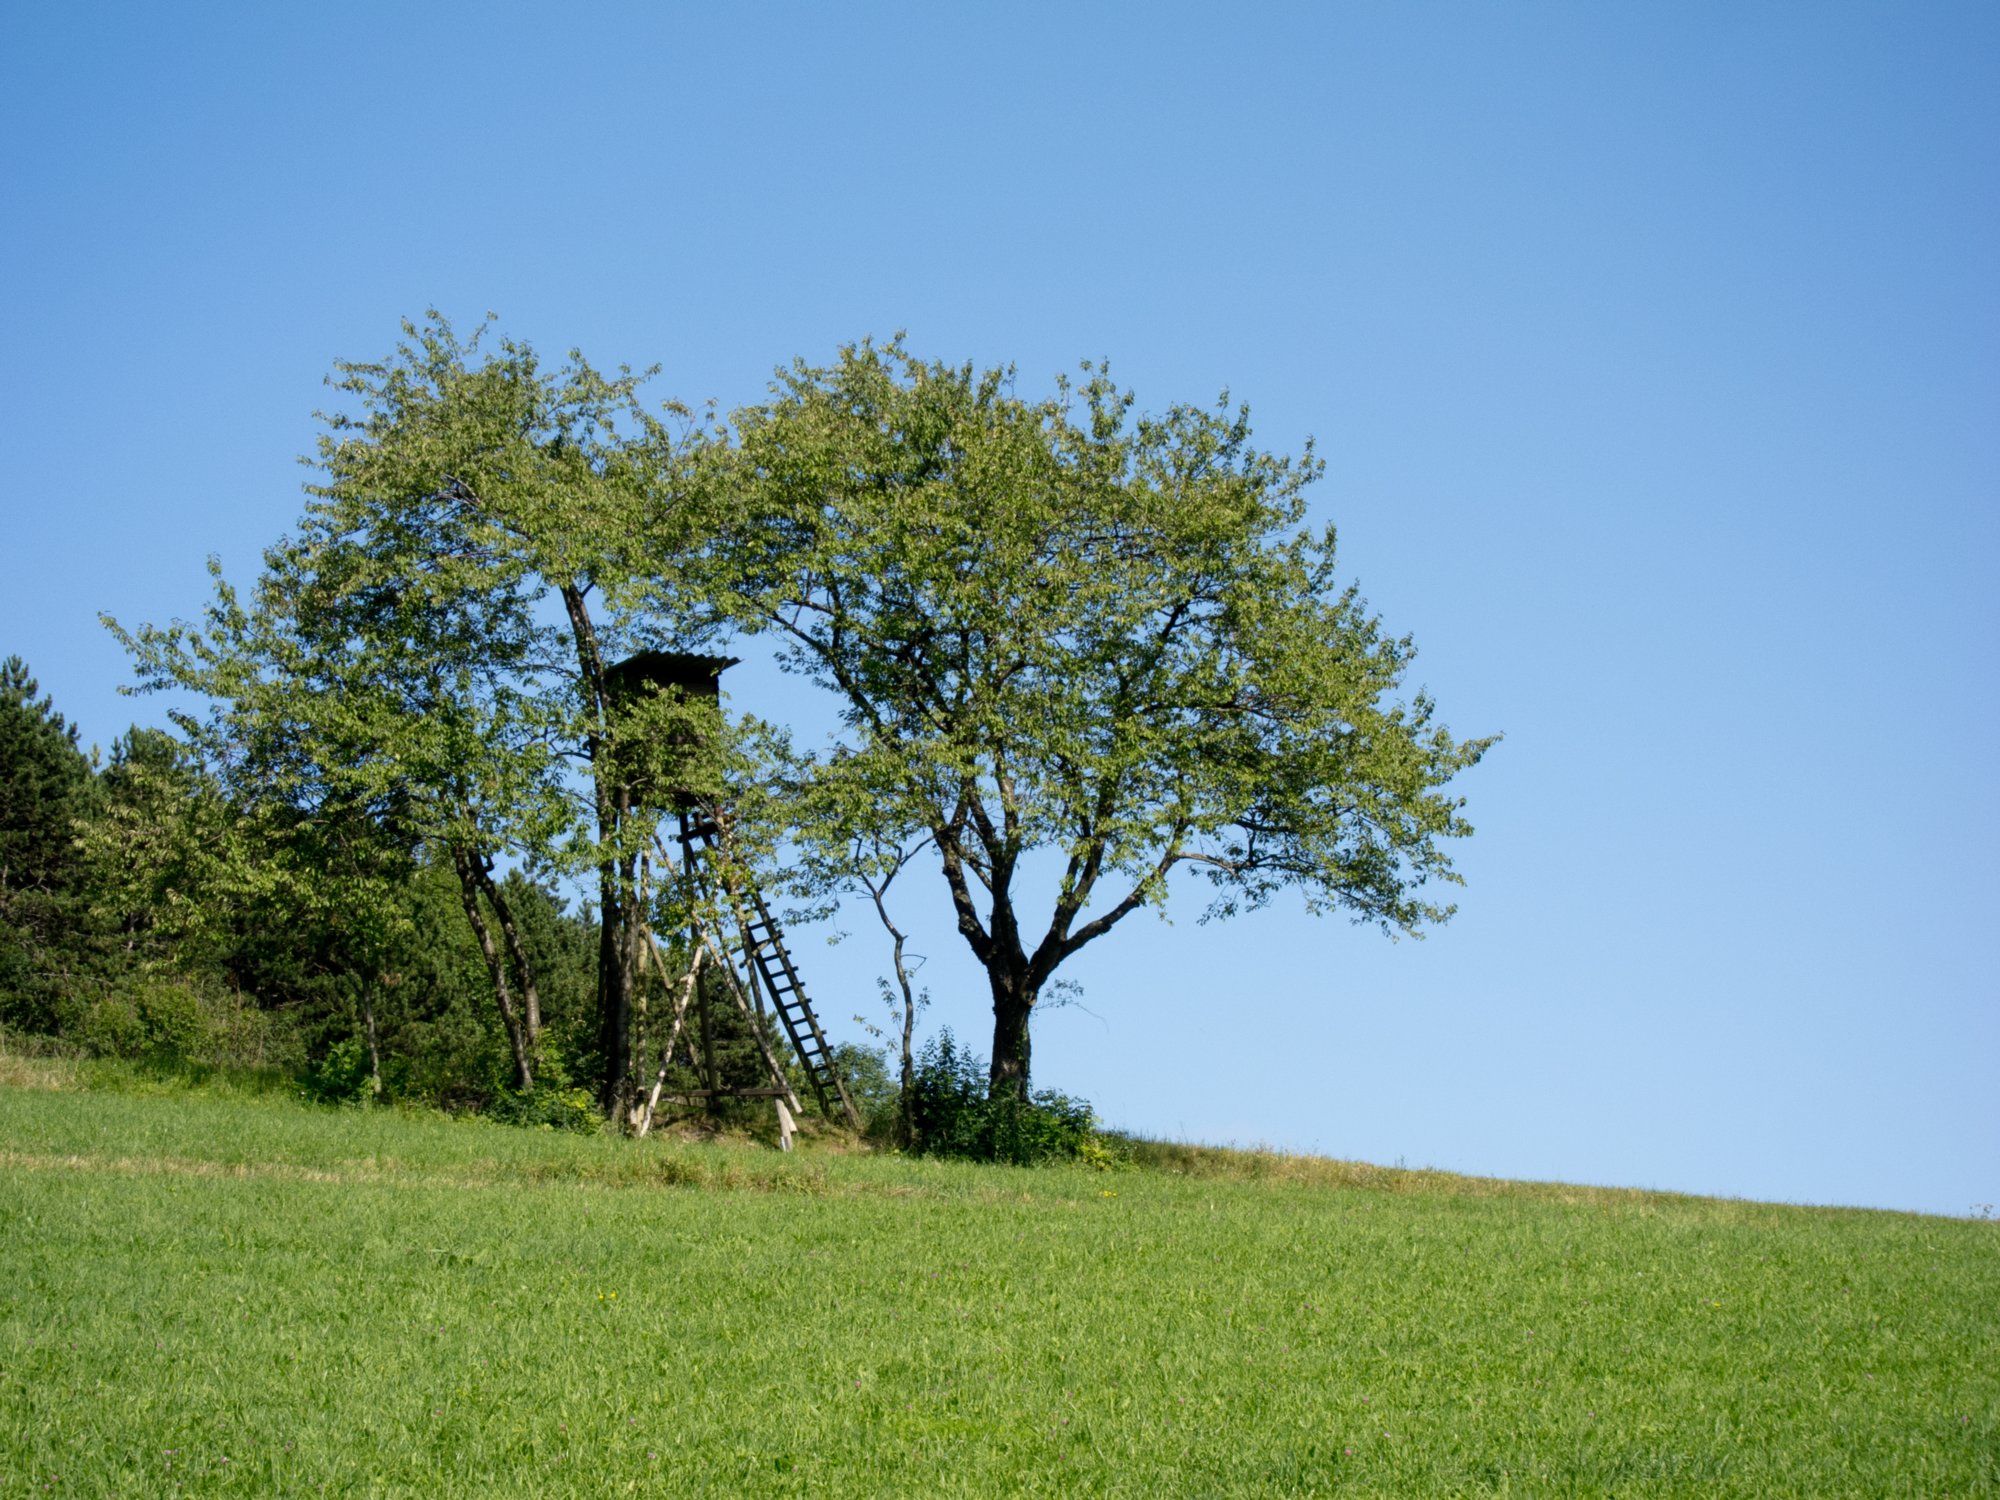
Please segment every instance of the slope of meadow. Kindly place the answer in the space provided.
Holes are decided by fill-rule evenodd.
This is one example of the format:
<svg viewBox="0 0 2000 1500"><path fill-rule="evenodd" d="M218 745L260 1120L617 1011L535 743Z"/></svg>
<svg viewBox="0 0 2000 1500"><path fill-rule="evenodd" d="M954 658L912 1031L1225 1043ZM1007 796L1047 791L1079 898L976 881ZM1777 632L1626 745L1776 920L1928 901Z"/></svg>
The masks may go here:
<svg viewBox="0 0 2000 1500"><path fill-rule="evenodd" d="M1985 1223L1526 1185L1167 1149L1154 1167L1110 1173L982 1168L813 1150L576 1138L426 1117L306 1108L280 1099L0 1086L0 1494L517 1495L1967 1495L2000 1493L2000 1231ZM15 1069L14 1083L65 1083L61 1069Z"/></svg>

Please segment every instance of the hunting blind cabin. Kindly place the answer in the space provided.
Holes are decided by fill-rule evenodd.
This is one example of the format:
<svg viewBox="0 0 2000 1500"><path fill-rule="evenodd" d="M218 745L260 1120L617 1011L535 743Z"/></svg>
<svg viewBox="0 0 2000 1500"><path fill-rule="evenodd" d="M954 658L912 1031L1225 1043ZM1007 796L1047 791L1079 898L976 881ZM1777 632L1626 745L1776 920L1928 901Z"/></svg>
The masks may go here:
<svg viewBox="0 0 2000 1500"><path fill-rule="evenodd" d="M817 1019L782 931L745 863L734 857L727 801L638 769L624 779L635 801L675 812L678 825L678 861L654 838L654 848L674 889L670 908L685 915L684 941L663 946L652 928L651 858L640 856L641 960L649 964L667 996L666 1032L650 1087L630 1112L634 1134L648 1133L662 1104L709 1105L722 1098L774 1100L781 1146L789 1151L800 1102L773 1046L766 1019L774 1014L824 1114L859 1128L861 1122ZM699 710L667 732L670 744L633 757L635 764L685 763L700 747L697 736L720 730L719 676L736 658L643 651L605 673L614 711L629 721L638 705L661 698ZM719 1042L723 1029L717 1003L733 1005L759 1052L768 1084L750 1085L726 1077ZM651 1006L640 1005L633 1057L653 1056L646 1022ZM697 1082L691 1087L669 1086L678 1052ZM686 959L670 965L668 949Z"/></svg>

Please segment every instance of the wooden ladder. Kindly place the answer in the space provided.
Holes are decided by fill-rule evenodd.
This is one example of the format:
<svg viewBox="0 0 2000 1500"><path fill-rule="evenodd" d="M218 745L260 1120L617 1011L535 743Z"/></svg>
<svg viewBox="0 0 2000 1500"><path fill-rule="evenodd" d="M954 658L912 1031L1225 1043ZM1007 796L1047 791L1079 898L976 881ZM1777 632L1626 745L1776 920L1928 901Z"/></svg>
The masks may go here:
<svg viewBox="0 0 2000 1500"><path fill-rule="evenodd" d="M720 880L720 894L737 922L740 935L730 953L740 954L779 1018L825 1115L833 1119L837 1107L852 1128L862 1129L861 1118L846 1089L778 923L754 885L738 888ZM702 811L680 812L680 838L687 869L697 880L712 880L713 864L699 856L720 853L726 836L714 818Z"/></svg>

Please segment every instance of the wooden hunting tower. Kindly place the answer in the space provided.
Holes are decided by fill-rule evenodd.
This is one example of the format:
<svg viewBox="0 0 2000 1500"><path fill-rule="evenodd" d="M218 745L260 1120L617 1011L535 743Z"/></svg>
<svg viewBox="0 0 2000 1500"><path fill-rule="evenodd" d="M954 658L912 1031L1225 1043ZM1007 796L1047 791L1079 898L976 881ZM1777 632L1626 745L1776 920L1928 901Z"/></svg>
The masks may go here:
<svg viewBox="0 0 2000 1500"><path fill-rule="evenodd" d="M650 651L637 654L607 669L604 674L614 716L647 697L669 692L690 705L712 704L719 725L719 678L722 671L740 660L732 657ZM641 768L648 758L633 754L625 756L630 774L624 779L636 801L685 811L700 801L696 793L683 786L654 787L652 772ZM691 728L680 733L684 743L675 748L696 753L700 748Z"/></svg>
<svg viewBox="0 0 2000 1500"><path fill-rule="evenodd" d="M676 813L679 833L678 878L686 883L691 969L678 981L671 975L650 929L645 934L654 965L671 998L679 992L641 1129L649 1128L692 1002L699 1022L686 1045L702 1087L672 1096L689 1104L725 1097L770 1097L778 1103L781 1143L789 1147L790 1113L800 1106L758 1025L768 1011L777 1017L824 1112L859 1128L861 1122L813 1010L779 924L741 862L730 857L730 812L725 799L681 783L669 768L678 757L658 754L631 753L626 787L636 803ZM715 731L720 729L719 676L736 658L683 653L641 652L604 673L614 714L649 697L669 693L685 704L715 704ZM717 1065L708 986L698 982L705 955L720 970L725 986L747 1019L768 1066L772 1088L726 1087ZM702 752L700 716L669 732L689 759Z"/></svg>

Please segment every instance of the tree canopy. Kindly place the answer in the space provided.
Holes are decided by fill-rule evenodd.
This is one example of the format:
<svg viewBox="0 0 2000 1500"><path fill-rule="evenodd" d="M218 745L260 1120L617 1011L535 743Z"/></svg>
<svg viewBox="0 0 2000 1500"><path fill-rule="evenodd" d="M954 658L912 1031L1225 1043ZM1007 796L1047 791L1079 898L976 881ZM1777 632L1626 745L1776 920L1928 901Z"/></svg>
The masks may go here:
<svg viewBox="0 0 2000 1500"><path fill-rule="evenodd" d="M1338 574L1334 530L1310 524L1306 496L1322 464L1257 447L1246 409L1222 400L1148 414L1098 366L1029 399L1008 370L924 362L897 340L781 371L766 401L706 427L683 408L642 403L646 373L601 373L578 355L551 369L523 342L466 337L434 313L380 363L338 363L330 382L349 404L327 417L303 517L241 597L221 576L201 622L129 633L142 684L196 690L211 708L178 720L197 763L146 750L96 845L181 849L214 882L342 908L373 1049L375 1002L416 918L406 887L424 869L453 881L507 1038L515 1090L526 1094L543 1070L538 962L498 865L596 875L598 963L592 1055L554 1060L594 1076L608 1115L634 1099L643 932L684 898L649 883L644 862L663 812L692 796L737 830L736 860L790 847L799 886L867 892L896 947L906 1056L917 1002L884 892L899 872L931 862L990 991L995 1096L1028 1096L1031 1017L1065 963L1130 917L1203 880L1209 916L1229 916L1294 891L1309 909L1412 935L1449 918L1450 842L1471 832L1451 785L1494 741L1455 738L1405 680L1415 653ZM795 752L783 732L720 735L713 702L636 689L618 664L728 641L773 647L781 664L835 695L843 727L830 746ZM191 776L204 812L163 835L139 814ZM200 819L251 837L195 837Z"/></svg>
<svg viewBox="0 0 2000 1500"><path fill-rule="evenodd" d="M1322 471L1310 450L1294 459L1255 448L1246 408L1177 406L1146 417L1101 368L1037 401L1016 394L1012 371L922 362L898 342L849 346L834 365L785 371L766 404L740 412L728 473L747 519L726 551L738 611L777 639L786 665L839 695L847 732L838 747L800 762L802 837L844 849L859 831L933 840L961 934L989 978L995 1023L991 1068L996 1089L1026 1090L1031 1012L1058 967L1137 910L1164 903L1177 870L1206 876L1216 916L1296 890L1309 906L1412 935L1452 914L1426 888L1457 881L1444 844L1471 831L1447 785L1494 742L1453 738L1425 695L1397 696L1415 651L1410 638L1387 633L1352 586L1338 582L1333 529L1307 526L1305 489ZM1044 906L1025 905L1042 868L1052 873Z"/></svg>

